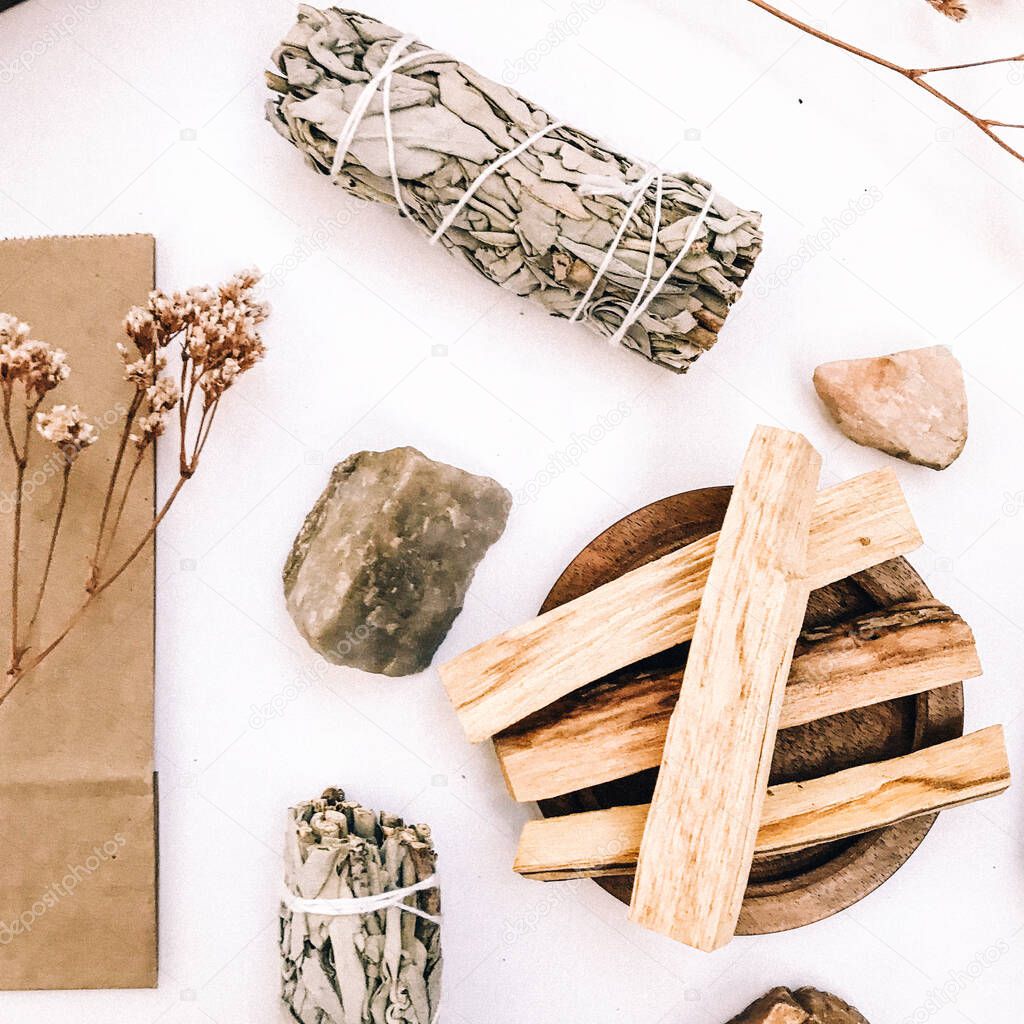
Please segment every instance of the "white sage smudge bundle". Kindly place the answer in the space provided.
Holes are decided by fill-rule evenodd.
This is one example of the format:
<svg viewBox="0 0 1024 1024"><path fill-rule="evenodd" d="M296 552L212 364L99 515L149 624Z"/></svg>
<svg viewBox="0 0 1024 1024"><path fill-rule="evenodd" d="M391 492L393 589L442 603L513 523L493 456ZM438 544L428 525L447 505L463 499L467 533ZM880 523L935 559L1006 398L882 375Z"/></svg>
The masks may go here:
<svg viewBox="0 0 1024 1024"><path fill-rule="evenodd" d="M268 118L316 170L356 196L394 206L500 286L538 302L554 315L585 322L598 333L680 373L714 342L761 248L760 214L738 208L694 175L666 173L615 152L589 135L556 120L533 103L459 62L368 16L341 9L318 10L300 4L298 21L275 53L268 83L278 95L268 103Z"/></svg>
<svg viewBox="0 0 1024 1024"><path fill-rule="evenodd" d="M399 817L373 811L347 800L340 789L328 789L321 797L290 808L285 853L285 893L282 901L280 938L283 961L283 1001L293 1019L308 1024L429 1024L436 1019L441 987L440 896L435 877L436 857L428 825L406 825Z"/></svg>

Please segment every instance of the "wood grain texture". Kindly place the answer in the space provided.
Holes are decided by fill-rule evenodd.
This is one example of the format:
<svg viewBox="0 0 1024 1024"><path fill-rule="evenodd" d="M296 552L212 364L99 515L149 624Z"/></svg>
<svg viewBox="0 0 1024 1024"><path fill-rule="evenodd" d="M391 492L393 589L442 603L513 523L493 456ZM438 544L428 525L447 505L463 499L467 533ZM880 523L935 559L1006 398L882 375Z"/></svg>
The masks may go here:
<svg viewBox="0 0 1024 1024"><path fill-rule="evenodd" d="M726 944L734 933L753 856L785 687L809 592L806 576L808 538L821 459L804 437L788 431L759 425L750 442L724 520L700 607L678 702L670 720L658 778L641 845L629 915L633 922L709 952Z"/></svg>
<svg viewBox="0 0 1024 1024"><path fill-rule="evenodd" d="M995 796L1009 788L1010 772L1002 726L994 726L890 760L854 767L817 779L768 788L756 840L758 854L773 855L810 847ZM623 875L634 871L650 805L631 805L528 822L523 829L515 864L516 872L540 880Z"/></svg>
<svg viewBox="0 0 1024 1024"><path fill-rule="evenodd" d="M783 931L826 918L852 905L883 883L911 857L938 816L934 812L861 835L786 854L755 856L736 933L748 935ZM779 732L769 782L773 785L816 778L859 764L885 760L963 735L964 686L960 682L921 694L858 709ZM601 532L563 570L539 610L541 614L721 528L732 488L722 486L703 488L669 496L634 511ZM933 600L927 585L904 558L895 558L811 592L802 628L816 629L860 614L908 602ZM549 817L651 801L657 772L653 769L541 802L541 812ZM613 688L641 671L682 669L690 645L682 644L607 677L601 684ZM629 874L594 878L595 883L626 905L630 901L633 878Z"/></svg>
<svg viewBox="0 0 1024 1024"><path fill-rule="evenodd" d="M587 683L691 639L718 536L714 532L627 573L601 587L468 650L440 668L440 677L469 740L483 741ZM887 469L869 473L820 492L815 501L807 559L809 586L819 587L916 548L922 541L894 472Z"/></svg>
<svg viewBox="0 0 1024 1024"><path fill-rule="evenodd" d="M1010 786L1010 772L1003 728L999 724L947 743L924 749L895 760L852 767L820 781L787 784L767 791L756 843L761 852L776 854L811 846L823 840L847 837L925 813L938 812L1003 793Z"/></svg>
<svg viewBox="0 0 1024 1024"><path fill-rule="evenodd" d="M970 627L945 605L926 600L866 613L842 623L804 631L796 647L778 728L786 729L854 709L915 694L980 674L981 668ZM642 670L618 685L595 685L570 694L496 737L494 746L511 794L519 802L545 799L616 779L659 765L670 718L677 701L684 671L680 668Z"/></svg>

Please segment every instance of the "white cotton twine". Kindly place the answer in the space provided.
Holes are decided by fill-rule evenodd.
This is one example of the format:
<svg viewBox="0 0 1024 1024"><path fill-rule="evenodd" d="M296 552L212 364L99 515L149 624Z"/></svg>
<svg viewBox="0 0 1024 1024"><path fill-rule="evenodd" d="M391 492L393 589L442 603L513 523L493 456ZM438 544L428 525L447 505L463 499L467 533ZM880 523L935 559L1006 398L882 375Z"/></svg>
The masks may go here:
<svg viewBox="0 0 1024 1024"><path fill-rule="evenodd" d="M608 339L610 345L618 345L633 325L646 311L691 249L709 214L715 198L715 190L711 188L701 209L693 220L683 245L662 276L651 285L662 214L664 173L653 167L635 184L597 175L585 178L577 191L583 196L616 196L630 202L626 213L589 286L569 319L573 323L583 314L598 285L607 272L624 234L652 184L656 186L654 219L644 279L620 326ZM382 86L382 104L385 141L394 196L402 215L411 216L402 196L397 170L395 146L391 120L391 86L393 73L427 57L451 58L440 51L425 49L409 54L404 53L417 39L412 35L405 35L396 41L378 72L369 80L353 106L338 138L330 173L333 178L339 174L364 116L378 87ZM429 240L433 245L442 237L489 176L550 133L564 126L564 122L554 120L486 166L445 216ZM316 903L359 902L360 901L304 901ZM403 909L420 913L403 904Z"/></svg>
<svg viewBox="0 0 1024 1024"><path fill-rule="evenodd" d="M281 902L290 912L332 917L362 915L387 910L394 907L436 924L442 924L441 915L431 915L402 901L418 892L438 887L437 875L432 875L427 878L410 886L363 897L324 899L307 899L298 896L286 887L282 893Z"/></svg>

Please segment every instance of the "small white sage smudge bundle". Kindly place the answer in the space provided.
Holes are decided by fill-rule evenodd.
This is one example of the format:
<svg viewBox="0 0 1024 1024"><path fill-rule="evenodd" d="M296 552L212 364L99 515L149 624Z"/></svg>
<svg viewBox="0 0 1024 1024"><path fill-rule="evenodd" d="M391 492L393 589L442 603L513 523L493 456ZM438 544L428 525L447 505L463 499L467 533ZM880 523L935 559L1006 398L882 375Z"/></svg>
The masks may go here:
<svg viewBox="0 0 1024 1024"><path fill-rule="evenodd" d="M274 54L268 85L277 95L267 103L268 118L316 170L356 196L394 206L500 286L538 301L553 315L584 321L597 333L680 373L713 343L761 248L760 214L738 208L696 176L666 173L617 153L589 135L556 120L535 104L459 62L366 15L334 8L322 11L300 4L298 21Z"/></svg>
<svg viewBox="0 0 1024 1024"><path fill-rule="evenodd" d="M441 988L440 893L435 880L436 856L428 825L406 825L401 818L373 811L347 800L340 789L327 789L322 797L290 808L285 851L285 893L282 899L280 941L283 960L283 1001L292 1018L305 1024L430 1024L436 1019ZM402 898L398 890L413 890Z"/></svg>

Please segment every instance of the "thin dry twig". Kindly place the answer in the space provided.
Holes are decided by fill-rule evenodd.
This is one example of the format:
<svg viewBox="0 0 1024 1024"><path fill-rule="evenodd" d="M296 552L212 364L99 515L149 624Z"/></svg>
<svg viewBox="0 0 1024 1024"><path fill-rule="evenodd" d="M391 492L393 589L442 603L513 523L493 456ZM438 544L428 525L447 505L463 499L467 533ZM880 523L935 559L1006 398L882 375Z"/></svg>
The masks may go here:
<svg viewBox="0 0 1024 1024"><path fill-rule="evenodd" d="M747 0L752 4L774 17L815 38L903 77L947 106L972 123L1002 149L1024 164L1024 153L1005 141L994 129L999 128L1014 128L1022 126L985 118L972 112L927 80L927 76L938 73L956 71L999 64L1024 62L1024 54L977 61L968 63L927 68L907 68L835 37L784 12L763 0Z"/></svg>

